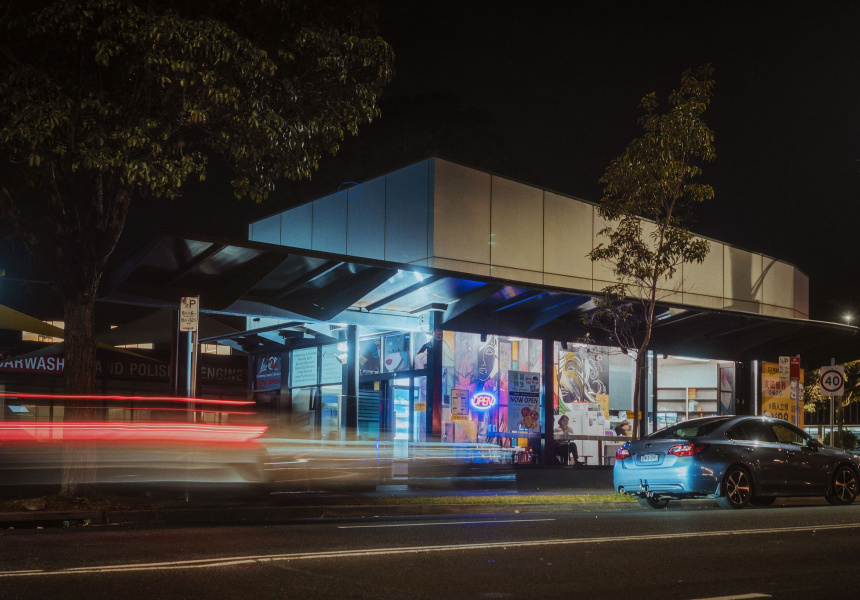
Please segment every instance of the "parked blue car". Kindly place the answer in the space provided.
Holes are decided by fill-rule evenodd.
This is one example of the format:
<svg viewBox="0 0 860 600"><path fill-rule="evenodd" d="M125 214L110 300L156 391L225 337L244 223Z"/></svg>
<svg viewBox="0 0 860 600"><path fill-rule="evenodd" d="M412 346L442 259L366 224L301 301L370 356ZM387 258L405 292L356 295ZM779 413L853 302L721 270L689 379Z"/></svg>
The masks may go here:
<svg viewBox="0 0 860 600"><path fill-rule="evenodd" d="M791 423L778 419L754 416L718 416L690 420L655 432L639 440L627 442L617 450L614 468L614 488L617 492L635 496L644 507L663 508L672 500L690 498L714 498L723 508L738 509L750 505L771 505L778 496L823 496L833 505L850 505L857 496L860 479L860 457L844 450L825 446Z"/></svg>

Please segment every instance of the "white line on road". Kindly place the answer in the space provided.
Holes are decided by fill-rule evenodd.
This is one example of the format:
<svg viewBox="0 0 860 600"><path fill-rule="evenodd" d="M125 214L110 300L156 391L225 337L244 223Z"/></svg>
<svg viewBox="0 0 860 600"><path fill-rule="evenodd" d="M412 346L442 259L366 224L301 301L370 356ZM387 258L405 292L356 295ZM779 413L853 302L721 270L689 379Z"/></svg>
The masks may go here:
<svg viewBox="0 0 860 600"><path fill-rule="evenodd" d="M749 593L749 594L714 597L695 599L698 600L747 600L759 598L772 598L772 596L770 595L755 593Z"/></svg>
<svg viewBox="0 0 860 600"><path fill-rule="evenodd" d="M364 528L408 527L425 526L450 525L469 524L488 524L511 523L536 522L545 521L555 521L555 519L549 518L543 519L517 519L495 520L462 521L444 522L407 523L393 524L354 525L344 526L337 526L341 529Z"/></svg>
<svg viewBox="0 0 860 600"><path fill-rule="evenodd" d="M151 563L92 566L49 571L45 570L30 571L0 572L0 578L54 575L75 575L101 573L209 568L281 561L397 555L402 554L476 550L486 550L490 547L507 549L527 547L637 541L766 534L851 529L860 529L860 523L854 524L826 525L722 531L691 532L670 534L630 535L608 537L553 539L431 546L401 547L267 555L217 558Z"/></svg>

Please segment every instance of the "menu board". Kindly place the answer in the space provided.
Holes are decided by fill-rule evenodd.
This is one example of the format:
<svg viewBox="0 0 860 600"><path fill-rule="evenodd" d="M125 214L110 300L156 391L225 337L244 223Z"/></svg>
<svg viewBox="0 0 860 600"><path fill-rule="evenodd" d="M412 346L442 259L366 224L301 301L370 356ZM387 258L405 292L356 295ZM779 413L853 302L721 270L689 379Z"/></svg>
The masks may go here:
<svg viewBox="0 0 860 600"><path fill-rule="evenodd" d="M318 351L317 347L312 347L292 351L291 356L291 387L300 387L316 385L317 380Z"/></svg>
<svg viewBox="0 0 860 600"><path fill-rule="evenodd" d="M452 389L451 392L451 409L450 421L467 421L469 417L468 390Z"/></svg>

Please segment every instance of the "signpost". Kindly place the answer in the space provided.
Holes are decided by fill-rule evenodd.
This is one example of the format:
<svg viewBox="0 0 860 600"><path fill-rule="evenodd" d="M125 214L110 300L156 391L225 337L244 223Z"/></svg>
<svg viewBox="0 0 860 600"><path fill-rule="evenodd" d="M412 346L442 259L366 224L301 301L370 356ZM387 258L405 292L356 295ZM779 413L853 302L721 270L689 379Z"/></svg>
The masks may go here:
<svg viewBox="0 0 860 600"><path fill-rule="evenodd" d="M835 366L835 360L831 358L831 366L825 366L820 368L820 388L822 396L830 396L830 426L831 434L830 439L831 445L835 445L835 396L841 396L844 392L845 379L843 366Z"/></svg>
<svg viewBox="0 0 860 600"><path fill-rule="evenodd" d="M179 331L189 333L189 340L186 353L187 359L186 365L187 369L186 379L187 391L187 397L191 398L195 395L197 376L197 347L200 299L197 295L196 297L182 297L179 309Z"/></svg>
<svg viewBox="0 0 860 600"><path fill-rule="evenodd" d="M198 328L199 314L199 297L181 297L179 316L179 330L182 332L197 332Z"/></svg>
<svg viewBox="0 0 860 600"><path fill-rule="evenodd" d="M780 356L778 366L779 364L779 380L787 382L790 381L791 376L790 365L791 357L787 356Z"/></svg>

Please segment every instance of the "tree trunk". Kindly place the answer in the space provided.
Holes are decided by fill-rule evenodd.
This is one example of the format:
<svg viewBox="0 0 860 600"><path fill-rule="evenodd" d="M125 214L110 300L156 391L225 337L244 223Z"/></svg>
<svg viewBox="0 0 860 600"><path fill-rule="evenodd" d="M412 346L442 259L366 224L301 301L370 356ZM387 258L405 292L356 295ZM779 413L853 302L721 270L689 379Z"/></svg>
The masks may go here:
<svg viewBox="0 0 860 600"><path fill-rule="evenodd" d="M96 347L94 323L94 295L95 285L90 282L80 294L65 299L64 314L66 331L64 377L66 393L77 395L92 395L96 388ZM97 473L96 445L92 442L78 444L64 444L62 478L60 494L69 497L96 495ZM64 421L69 422L95 421L104 417L93 397L84 401L66 401ZM98 280L97 274L93 279Z"/></svg>
<svg viewBox="0 0 860 600"><path fill-rule="evenodd" d="M642 400L642 373L644 360L647 355L647 351L641 349L637 354L635 361L634 378L634 400L633 404L634 410L634 415L632 433L632 440L639 440L642 436L643 424L641 416L643 411Z"/></svg>

